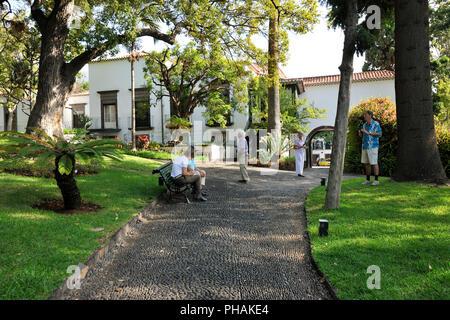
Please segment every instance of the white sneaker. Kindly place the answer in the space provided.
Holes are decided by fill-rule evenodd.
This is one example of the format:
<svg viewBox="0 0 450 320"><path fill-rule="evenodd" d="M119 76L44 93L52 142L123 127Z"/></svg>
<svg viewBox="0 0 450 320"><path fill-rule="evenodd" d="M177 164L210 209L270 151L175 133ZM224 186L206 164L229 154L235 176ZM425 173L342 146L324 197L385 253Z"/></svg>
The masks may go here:
<svg viewBox="0 0 450 320"><path fill-rule="evenodd" d="M361 184L366 185L372 183L369 181L371 180L367 180L365 181Z"/></svg>
<svg viewBox="0 0 450 320"><path fill-rule="evenodd" d="M374 182L373 180L372 186L375 186L379 184L379 182L380 181L376 180Z"/></svg>

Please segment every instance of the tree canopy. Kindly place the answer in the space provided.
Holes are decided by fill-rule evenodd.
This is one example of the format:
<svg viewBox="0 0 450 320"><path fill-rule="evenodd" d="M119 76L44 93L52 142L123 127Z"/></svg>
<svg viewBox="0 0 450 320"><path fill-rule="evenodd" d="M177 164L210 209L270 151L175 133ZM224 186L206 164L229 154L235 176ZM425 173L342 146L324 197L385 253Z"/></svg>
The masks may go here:
<svg viewBox="0 0 450 320"><path fill-rule="evenodd" d="M207 108L205 115L211 123L215 122L224 127L226 120L226 116L232 108L242 111L247 98L246 91L247 86L245 79L248 73L245 69L245 61L230 60L226 58L220 46L198 45L192 42L185 46L176 45L161 52L153 52L146 56L146 76L150 87L155 96L160 99L164 96L168 96L170 100L171 114L187 120L197 106L202 105ZM230 98L230 90L233 90L233 98Z"/></svg>

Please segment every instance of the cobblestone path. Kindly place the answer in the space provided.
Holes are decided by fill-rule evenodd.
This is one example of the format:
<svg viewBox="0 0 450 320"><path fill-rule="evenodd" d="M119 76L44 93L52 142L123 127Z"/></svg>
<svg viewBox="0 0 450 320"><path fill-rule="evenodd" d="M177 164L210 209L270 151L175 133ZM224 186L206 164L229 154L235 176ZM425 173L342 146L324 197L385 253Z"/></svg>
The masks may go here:
<svg viewBox="0 0 450 320"><path fill-rule="evenodd" d="M147 221L139 224L128 236L125 241L104 257L95 267L90 269L79 290L72 290L66 299L327 299L331 298L312 266L307 253L308 244L303 235L307 225L301 209L308 190L319 184L319 178L327 175L327 169L311 169L305 171L306 178L297 177L295 173L282 171L274 175L261 175L259 168L248 168L252 182L247 185L239 183L239 168L235 166L207 167L208 202L185 204L182 197L176 197L173 204L160 203L146 215Z"/></svg>

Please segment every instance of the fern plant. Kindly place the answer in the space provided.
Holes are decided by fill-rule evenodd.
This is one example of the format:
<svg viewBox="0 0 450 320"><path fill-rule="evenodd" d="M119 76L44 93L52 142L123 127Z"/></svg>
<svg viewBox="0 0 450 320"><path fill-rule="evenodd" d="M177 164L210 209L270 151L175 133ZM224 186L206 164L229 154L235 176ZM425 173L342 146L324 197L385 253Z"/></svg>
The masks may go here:
<svg viewBox="0 0 450 320"><path fill-rule="evenodd" d="M54 176L63 198L64 202L64 208L67 210L77 209L81 207L82 201L81 196L74 177L75 165L77 159L86 160L91 160L95 159L103 161L105 157L120 160L123 156L118 152L118 147L125 145L120 141L110 139L96 140L80 143L75 143L61 139L55 140L46 134L44 130L34 128L32 135L16 132L4 132L0 133L0 139L4 139L8 140L8 144L1 144L3 151L11 152L20 157L28 157L37 158L38 161L48 161L54 158L55 167L54 172Z"/></svg>

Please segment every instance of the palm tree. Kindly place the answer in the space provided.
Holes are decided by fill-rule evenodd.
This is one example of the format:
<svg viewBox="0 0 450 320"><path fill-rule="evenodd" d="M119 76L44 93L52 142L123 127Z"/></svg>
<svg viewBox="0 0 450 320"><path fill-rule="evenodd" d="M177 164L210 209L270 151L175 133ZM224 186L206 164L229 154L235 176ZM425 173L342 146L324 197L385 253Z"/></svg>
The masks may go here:
<svg viewBox="0 0 450 320"><path fill-rule="evenodd" d="M81 196L74 178L76 159L87 160L98 159L102 161L106 157L118 160L122 157L117 151L118 146L124 146L122 142L112 139L107 139L88 141L70 142L62 139L54 140L41 129L33 128L33 135L16 132L4 132L0 133L0 138L5 138L9 140L9 144L3 145L2 149L9 150L14 149L17 155L36 158L39 160L47 161L54 158L55 168L54 173L57 184L62 194L64 202L64 209L69 210L80 208L82 203Z"/></svg>
<svg viewBox="0 0 450 320"><path fill-rule="evenodd" d="M447 181L440 158L436 140L433 114L432 97L432 89L430 69L429 22L429 4L427 0L416 1L396 0L395 5L395 51L396 71L395 82L397 117L399 149L398 147L397 167L392 176L399 181L426 181L442 183Z"/></svg>

